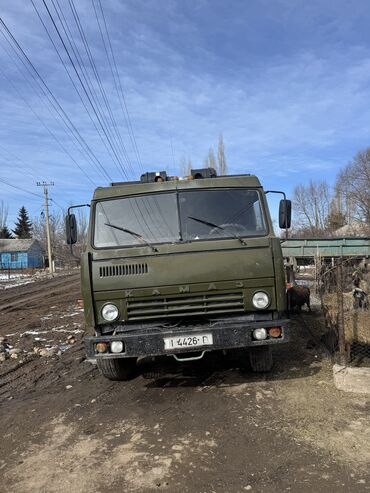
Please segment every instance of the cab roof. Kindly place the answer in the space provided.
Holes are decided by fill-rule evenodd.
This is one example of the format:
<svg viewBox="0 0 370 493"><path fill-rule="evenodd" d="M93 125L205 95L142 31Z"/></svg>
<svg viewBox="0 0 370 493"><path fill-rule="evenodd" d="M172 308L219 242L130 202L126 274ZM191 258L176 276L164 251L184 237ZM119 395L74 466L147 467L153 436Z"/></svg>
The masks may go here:
<svg viewBox="0 0 370 493"><path fill-rule="evenodd" d="M132 195L176 190L202 189L207 188L242 187L261 188L261 184L258 178L254 175L245 174L243 175L232 175L209 178L205 178L188 180L172 180L161 182L153 182L149 183L137 182L129 182L107 187L99 187L94 191L93 200L97 200Z"/></svg>

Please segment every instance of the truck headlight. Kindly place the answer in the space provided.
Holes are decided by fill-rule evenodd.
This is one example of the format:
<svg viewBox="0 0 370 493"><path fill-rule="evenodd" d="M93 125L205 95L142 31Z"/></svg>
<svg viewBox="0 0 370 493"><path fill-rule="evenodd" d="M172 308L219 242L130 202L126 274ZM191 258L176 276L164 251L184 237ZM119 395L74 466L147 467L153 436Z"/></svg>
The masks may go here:
<svg viewBox="0 0 370 493"><path fill-rule="evenodd" d="M119 353L123 352L124 346L124 345L122 341L112 341L110 344L111 352L114 353Z"/></svg>
<svg viewBox="0 0 370 493"><path fill-rule="evenodd" d="M257 292L253 295L252 302L254 307L258 309L263 309L267 308L270 302L269 297L265 292L259 291L261 292Z"/></svg>
<svg viewBox="0 0 370 493"><path fill-rule="evenodd" d="M117 319L119 314L118 308L113 304L107 303L109 304L104 305L101 311L102 316L106 321L110 321L111 322Z"/></svg>
<svg viewBox="0 0 370 493"><path fill-rule="evenodd" d="M253 331L253 338L256 340L265 340L267 337L267 332L265 328L258 328L254 330Z"/></svg>

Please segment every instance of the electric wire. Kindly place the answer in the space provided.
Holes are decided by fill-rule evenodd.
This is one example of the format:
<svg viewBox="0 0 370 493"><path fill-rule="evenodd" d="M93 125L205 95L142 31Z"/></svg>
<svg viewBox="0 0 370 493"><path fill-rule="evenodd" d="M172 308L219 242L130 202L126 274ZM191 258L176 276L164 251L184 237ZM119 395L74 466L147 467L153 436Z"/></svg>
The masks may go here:
<svg viewBox="0 0 370 493"><path fill-rule="evenodd" d="M29 169L26 167L25 169L21 170L17 167L14 167L14 161L18 161L21 162L21 160L13 154L11 153L1 146L0 147L0 154L4 160L5 159L7 162L8 166L12 166L12 174L20 173L21 172L23 178L25 174L27 174L29 178L33 180L35 179L35 175L31 173ZM11 157L8 156L10 155Z"/></svg>
<svg viewBox="0 0 370 493"><path fill-rule="evenodd" d="M25 81L34 92L51 115L68 137L67 129L75 140L72 141L78 151L86 154L88 163L91 164L89 156L84 149L81 144L76 138L73 133L73 131L64 120L57 108L53 107L53 103L46 97L46 98L50 105L54 109L55 113L52 112L49 106L45 103L40 94L46 95L40 88L38 83L36 87L32 85L31 81L26 78L25 77L17 62L9 52L0 39L0 44L5 52L13 63L16 68ZM1 72L3 76L11 85L16 92L20 96L30 109L41 122L48 132L52 134L59 144L79 168L78 162L77 164L74 159L68 152L55 135L42 120L18 89L10 80L2 70ZM20 59L18 55L14 50L14 48L10 45L19 60ZM60 120L64 123L64 127L61 125ZM97 171L101 173L101 170L97 167ZM35 78L31 77L36 85ZM76 139L80 147L80 149L76 143ZM9 45L9 40L5 39ZM91 181L90 177L86 175L90 181ZM22 60L21 61L24 67L25 66ZM4 36L4 32L0 33ZM97 186L94 182L93 186ZM104 174L102 174L103 178Z"/></svg>
<svg viewBox="0 0 370 493"><path fill-rule="evenodd" d="M121 109L126 125L132 146L136 155L139 167L141 168L141 172L144 171L139 151L133 129L124 94L113 49L106 20L101 2L99 1L99 6L105 30L105 32L109 47L109 53L108 51L107 44L104 37L103 32L94 0L92 0L92 3L96 19L100 33L103 45L114 83ZM162 212L156 197L154 195L154 202L164 223L169 227L166 216ZM143 204L149 217L150 213L149 201L145 200L144 199Z"/></svg>
<svg viewBox="0 0 370 493"><path fill-rule="evenodd" d="M96 9L94 0L92 0L95 15L101 36L104 48L110 68L121 109L126 125L132 146L136 155L138 165L143 173L144 169L134 132L123 89L122 84L117 65L106 19L102 5L101 0L98 0L100 12L102 17L109 48L111 59L109 55L99 20L99 17ZM166 216L162 212L157 199L154 194L154 201L157 208L164 223L170 229ZM147 201L144 201L144 205L149 215L148 206ZM113 63L112 67L111 58Z"/></svg>
<svg viewBox="0 0 370 493"><path fill-rule="evenodd" d="M101 91L101 93L106 102L106 106L111 116L111 121L116 128L116 132L119 136L122 148L127 162L130 166L132 171L133 171L129 161L129 157L119 133L113 114L110 109L110 106L103 86L87 40L73 0L69 0L70 7L74 16L75 21L78 28L91 66ZM150 208L148 207L147 200L141 201L134 199L137 209L138 210L133 210L134 214L140 223L139 213L143 222L153 236L152 226L145 216L150 217ZM102 38L103 43L104 45L104 38ZM107 54L106 47L105 50Z"/></svg>
<svg viewBox="0 0 370 493"><path fill-rule="evenodd" d="M40 87L39 81L40 79L42 84L41 88L46 87L48 95L51 97L53 102L57 104L57 108L61 111L64 118L62 118L64 124L66 124L66 119L71 126L67 128L71 131L71 127L75 133L75 139L77 134L79 138L78 141L81 146L81 142L86 145L82 146L87 152L91 152L86 143L59 103L38 72L15 38L7 27L2 19L0 19L1 23L17 48L21 53L38 77L36 80L31 71L31 74ZM99 123L116 159L120 162L115 149L102 122L99 118L97 111L82 80L65 43L64 42L60 32L58 29L50 11L47 6L45 0L43 2L51 19L64 48L82 87L92 109ZM141 160L139 154L131 122L132 121L128 120L130 130L129 134L134 143L139 163L141 164ZM129 118L122 88L116 64L115 63L115 68L120 86L121 98L119 95L121 107L123 112L122 100L126 108L126 112ZM17 54L19 58L28 71L30 72L29 67L25 64L23 59ZM115 60L111 44L109 37L110 48L114 62ZM48 100L52 105L54 110L56 110L55 105L51 102L48 96ZM108 61L110 61L107 49L105 48L107 55ZM99 1L102 14L103 14L101 3ZM105 22L108 37L109 33ZM116 78L114 76L114 82L116 83ZM114 75L113 68L111 73ZM143 214L138 207L141 215ZM56 49L56 45L53 42L53 44ZM60 113L58 112L59 117L61 117ZM144 220L146 224L145 218L143 217ZM53 1L54 9L55 5ZM11 45L14 51L14 47ZM102 139L104 143L106 142ZM102 37L103 41L104 37ZM43 91L44 95L45 91Z"/></svg>
<svg viewBox="0 0 370 493"><path fill-rule="evenodd" d="M12 87L13 89L24 102L30 110L35 116L45 129L52 137L56 141L60 147L68 156L72 161L80 170L84 175L91 183L95 188L97 185L86 172L78 163L63 144L60 140L55 134L44 122L37 113L23 96L20 92L12 82L0 68L0 73L7 81ZM23 161L21 160L15 156L18 161Z"/></svg>
<svg viewBox="0 0 370 493"><path fill-rule="evenodd" d="M18 58L37 84L44 95L62 120L63 122L77 141L106 177L112 182L112 179L102 164L91 149L55 96L27 55L7 26L4 21L0 17L0 27L2 26L5 31L6 32L0 31ZM10 39L6 37L5 33L7 34Z"/></svg>
<svg viewBox="0 0 370 493"><path fill-rule="evenodd" d="M86 144L85 149L89 152L89 148L68 116L54 96L36 69L15 38L7 27L4 21L0 18L0 24L4 27L10 38L18 49L22 54L32 69L30 70L29 66L25 62L20 56L12 45L6 37L2 31L4 37L11 47L18 58L36 82L41 80L42 86L38 85L41 89L43 93L47 98L57 112L59 116L63 115L71 125L73 129L77 131L78 136L81 137L82 142ZM140 210L139 211L141 216L143 220L147 225L149 230L151 228ZM38 78L35 77L32 70L35 72ZM111 177L108 174L108 178L112 181ZM47 92L42 88L46 87ZM64 118L62 121L66 123ZM56 105L51 103L55 102ZM102 168L103 172L105 170Z"/></svg>
<svg viewBox="0 0 370 493"><path fill-rule="evenodd" d="M1 33L9 44L13 51L26 69L30 74L33 80L37 83L39 88L59 117L63 122L71 134L81 147L93 161L99 171L99 166L100 166L102 174L107 176L108 180L111 178L91 150L70 119L49 89L44 81L38 73L41 80L41 84L39 81L15 49L10 42L5 36L2 31ZM49 93L45 91L43 86L47 87ZM15 66L19 69L14 59L13 61ZM29 60L28 60L31 64L32 68L37 71ZM21 76L24 75L20 69ZM54 100L50 98L51 96L55 99ZM36 94L40 95L36 91Z"/></svg>
<svg viewBox="0 0 370 493"><path fill-rule="evenodd" d="M104 124L107 132L115 143L118 149L120 147L116 136L114 136L107 121L107 117L101 107L100 101L87 69L84 65L81 55L72 34L65 16L61 8L58 0L56 0L57 8L53 0L51 0L69 45L76 59L76 62L79 69L88 89L89 93ZM70 3L73 16L86 51L95 76L106 107L111 116L111 111L107 98L94 62L92 58L82 26L78 18L76 20L76 15ZM122 172L126 176L121 162L118 162L119 172ZM114 122L111 123L114 129ZM111 153L112 160L114 160L114 158ZM66 66L64 67L68 70Z"/></svg>
<svg viewBox="0 0 370 493"><path fill-rule="evenodd" d="M118 69L114 53L104 12L102 5L101 0L98 0L100 10L104 25L109 47L113 63L115 69L116 77L113 76L115 87L117 92L121 107L128 130L129 136L132 144L140 167L142 171L144 170L140 154L135 136L124 93L121 80ZM94 0L92 2L97 19L98 20L95 7ZM100 23L98 22L99 30L100 28ZM108 58L109 61L109 55Z"/></svg>
<svg viewBox="0 0 370 493"><path fill-rule="evenodd" d="M108 152L113 160L114 162L114 156L112 156L111 152L106 143L100 131L92 117L90 111L79 90L69 71L69 70L60 54L59 50L54 41L36 6L32 0L30 0L38 17L47 34L47 35L53 46L68 76L86 111L95 129L99 135ZM120 173L120 168L119 171Z"/></svg>
<svg viewBox="0 0 370 493"><path fill-rule="evenodd" d="M117 164L118 168L121 166L119 157L118 156L106 129L103 124L101 118L98 113L95 107L83 81L79 73L73 60L57 25L47 5L45 0L42 1L45 7L56 32L60 40L69 60L76 75L80 83L84 93L99 124L106 138L106 142L103 138L102 141L106 148L110 154L109 146L114 156L114 162ZM96 125L92 118L94 126ZM126 171L122 170L125 176L125 172Z"/></svg>
<svg viewBox="0 0 370 493"><path fill-rule="evenodd" d="M90 49L81 23L75 6L73 0L69 0L70 7L82 40L91 66L101 91L102 95L111 118L112 123L120 140L121 144L126 160L131 167L129 160L128 154L126 150L117 128L113 113L112 112L103 86L95 63ZM149 218L150 212L147 201L145 200L139 203L135 198L135 203L136 203L138 212L142 218L143 221L152 235L153 233L151 226L144 215L146 213ZM109 64L110 63L109 56L105 44L104 37L102 36L102 40ZM98 18L97 20L101 34L102 35ZM139 219L136 212L135 210L135 216ZM145 210L143 214L142 205ZM114 77L113 70L112 72Z"/></svg>
<svg viewBox="0 0 370 493"><path fill-rule="evenodd" d="M59 203L54 200L56 199L50 198L48 199L55 204L57 206L64 212L66 211L66 208L62 207Z"/></svg>
<svg viewBox="0 0 370 493"><path fill-rule="evenodd" d="M106 108L110 117L111 122L117 138L118 140L120 149L122 153L123 157L127 164L133 174L135 173L131 164L129 156L125 145L123 141L122 136L120 132L105 90L97 67L93 56L78 13L73 0L69 0L69 4L78 30L86 52L88 58L100 91L102 97ZM55 1L58 3L58 0Z"/></svg>
<svg viewBox="0 0 370 493"><path fill-rule="evenodd" d="M97 23L102 43L106 56L109 65L113 80L114 83L116 88L117 96L119 96L117 91L117 87L115 77L111 63L109 55L106 44L102 30L95 6L94 2L93 5L95 16ZM129 155L125 145L124 145L122 140L123 149L126 156L129 161ZM73 0L68 0L73 3Z"/></svg>
<svg viewBox="0 0 370 493"><path fill-rule="evenodd" d="M64 61L59 52L58 48L55 43L53 39L36 6L32 0L30 0L38 17L47 34L47 35L53 46L69 78L85 109L88 114L90 119L95 127L104 144L103 138L92 117L90 111L82 97L79 90L74 81ZM107 148L108 152L111 151Z"/></svg>
<svg viewBox="0 0 370 493"><path fill-rule="evenodd" d="M116 122L107 97L97 68L93 57L77 11L73 0L69 0L69 4L78 30L82 41L93 72L97 82L106 107L110 116L113 128L115 128L116 134L121 144L121 148L123 151L126 162L131 167L131 171L133 172L125 146L118 130ZM142 203L135 199L134 201L138 209L133 211L138 221L140 222L138 214L141 216L141 220L146 226L153 236L152 226L145 216L145 212L148 218L150 215L150 211L146 199ZM56 1L60 10L70 36L69 44L72 46L72 41L75 47L74 54L77 60L79 53L78 48L74 42L72 34L69 28L65 17L60 7L58 0ZM80 69L83 65L81 55L80 56ZM68 33L64 30L67 37L68 37ZM52 0L54 7L55 9L54 0ZM147 210L143 212L142 208ZM60 23L62 19L59 17ZM90 82L91 83L90 77L88 77Z"/></svg>
<svg viewBox="0 0 370 493"><path fill-rule="evenodd" d="M38 198L44 198L43 196L25 189L16 185L10 183L0 177L0 182L8 186L21 191L37 197Z"/></svg>

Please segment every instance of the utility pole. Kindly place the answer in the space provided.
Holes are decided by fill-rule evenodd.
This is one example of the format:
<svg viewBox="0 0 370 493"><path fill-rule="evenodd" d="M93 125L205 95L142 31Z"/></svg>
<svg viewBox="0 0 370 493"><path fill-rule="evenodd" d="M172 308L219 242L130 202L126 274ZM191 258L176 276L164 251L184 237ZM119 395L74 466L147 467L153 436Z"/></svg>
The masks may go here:
<svg viewBox="0 0 370 493"><path fill-rule="evenodd" d="M45 200L45 207L46 223L47 241L49 265L49 271L52 275L54 271L53 266L52 255L51 240L50 231L49 218L48 187L50 186L54 186L54 182L47 183L44 181L42 182L37 182L37 186L42 186L44 190Z"/></svg>

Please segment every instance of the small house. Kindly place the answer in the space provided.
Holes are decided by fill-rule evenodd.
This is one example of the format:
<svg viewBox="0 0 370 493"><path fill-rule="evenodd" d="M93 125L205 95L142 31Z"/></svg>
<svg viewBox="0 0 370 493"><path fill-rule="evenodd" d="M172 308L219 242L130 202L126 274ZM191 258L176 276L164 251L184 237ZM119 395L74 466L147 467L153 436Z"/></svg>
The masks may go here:
<svg viewBox="0 0 370 493"><path fill-rule="evenodd" d="M0 269L17 269L38 268L42 268L44 264L44 260L43 251L41 245L37 240L31 239L0 239Z"/></svg>

